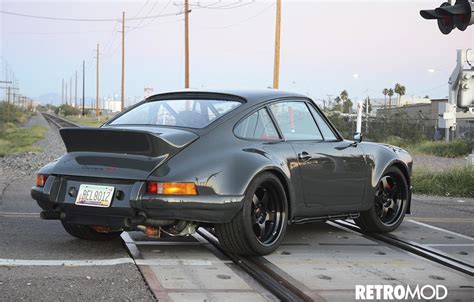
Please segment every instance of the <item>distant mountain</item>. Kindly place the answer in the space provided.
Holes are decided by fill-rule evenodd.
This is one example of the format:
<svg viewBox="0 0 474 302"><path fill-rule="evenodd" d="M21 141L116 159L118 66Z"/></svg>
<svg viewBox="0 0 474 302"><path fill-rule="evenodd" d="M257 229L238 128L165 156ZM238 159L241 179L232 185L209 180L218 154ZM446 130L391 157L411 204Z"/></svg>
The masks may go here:
<svg viewBox="0 0 474 302"><path fill-rule="evenodd" d="M61 104L61 95L56 93L47 93L34 98L34 99L39 102L43 104L51 104L56 106ZM86 107L93 101L95 101L95 99L89 98L86 97ZM78 102L81 102L80 97L78 97Z"/></svg>
<svg viewBox="0 0 474 302"><path fill-rule="evenodd" d="M60 95L56 93L47 93L34 98L37 102L38 101L43 104L48 104L59 105L61 102L61 95Z"/></svg>

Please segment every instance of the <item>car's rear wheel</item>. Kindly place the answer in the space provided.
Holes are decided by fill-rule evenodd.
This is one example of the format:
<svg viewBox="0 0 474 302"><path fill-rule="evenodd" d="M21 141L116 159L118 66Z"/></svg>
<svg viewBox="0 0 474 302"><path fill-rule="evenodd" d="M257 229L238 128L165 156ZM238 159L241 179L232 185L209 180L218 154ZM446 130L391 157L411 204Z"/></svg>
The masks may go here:
<svg viewBox="0 0 474 302"><path fill-rule="evenodd" d="M219 224L215 226L217 236L223 248L232 253L243 255L266 255L272 253L280 244L286 229L288 218L288 206L285 191L279 179L273 173L262 173L254 179L247 189L241 210L229 223Z"/></svg>
<svg viewBox="0 0 474 302"><path fill-rule="evenodd" d="M377 232L384 233L394 231L402 222L406 212L408 200L409 192L407 181L403 173L397 167L389 167L382 176L376 188L372 207L367 211L361 213L359 218L355 219L356 224L365 231L372 232Z"/></svg>
<svg viewBox="0 0 474 302"><path fill-rule="evenodd" d="M112 240L120 236L121 231L108 232L107 233L103 232L98 232L91 227L86 225L77 224L69 223L61 221L64 228L69 234L77 238L86 240L95 241L103 241Z"/></svg>

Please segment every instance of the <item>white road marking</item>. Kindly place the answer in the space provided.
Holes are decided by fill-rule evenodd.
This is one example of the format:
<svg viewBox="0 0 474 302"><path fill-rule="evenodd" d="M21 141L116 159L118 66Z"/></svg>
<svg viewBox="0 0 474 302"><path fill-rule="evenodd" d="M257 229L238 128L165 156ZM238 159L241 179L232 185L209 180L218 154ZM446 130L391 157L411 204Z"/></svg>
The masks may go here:
<svg viewBox="0 0 474 302"><path fill-rule="evenodd" d="M40 214L38 213L29 213L11 212L0 212L0 217L6 217L27 218L25 217L31 218L29 217L36 218L40 216Z"/></svg>
<svg viewBox="0 0 474 302"><path fill-rule="evenodd" d="M13 259L0 259L0 266L14 267L21 266L58 266L71 267L94 266L108 266L124 264L132 264L154 266L212 266L214 262L206 260L184 259L135 259L135 261L131 258L118 258L114 259L90 260L35 260Z"/></svg>
<svg viewBox="0 0 474 302"><path fill-rule="evenodd" d="M441 228L427 224L413 220L406 220L408 221L419 225L443 232L456 236L472 241L474 241L474 238L472 237L461 234L451 231Z"/></svg>
<svg viewBox="0 0 474 302"><path fill-rule="evenodd" d="M424 244L424 246L437 247L474 247L474 244Z"/></svg>
<svg viewBox="0 0 474 302"><path fill-rule="evenodd" d="M86 266L107 266L123 264L132 264L134 263L132 258L118 258L114 259L90 260L35 260L13 259L0 259L0 266L65 266L69 267Z"/></svg>

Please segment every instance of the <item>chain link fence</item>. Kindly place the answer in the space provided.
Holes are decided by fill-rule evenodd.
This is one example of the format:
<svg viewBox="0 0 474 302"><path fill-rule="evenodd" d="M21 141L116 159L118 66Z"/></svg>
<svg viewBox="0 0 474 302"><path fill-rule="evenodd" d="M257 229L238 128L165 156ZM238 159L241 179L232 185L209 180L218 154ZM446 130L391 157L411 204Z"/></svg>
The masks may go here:
<svg viewBox="0 0 474 302"><path fill-rule="evenodd" d="M363 117L362 122L362 133L365 141L385 142L394 137L401 140L409 142L413 142L431 140L443 140L445 135L445 129L441 129L437 128L437 119L415 119L403 114L389 116ZM355 115L341 115L340 113L328 112L327 116L343 136L345 139L351 139L356 130L356 125L357 119ZM450 133L451 138L463 140L473 145L474 141L474 120L458 121L458 125L455 132Z"/></svg>

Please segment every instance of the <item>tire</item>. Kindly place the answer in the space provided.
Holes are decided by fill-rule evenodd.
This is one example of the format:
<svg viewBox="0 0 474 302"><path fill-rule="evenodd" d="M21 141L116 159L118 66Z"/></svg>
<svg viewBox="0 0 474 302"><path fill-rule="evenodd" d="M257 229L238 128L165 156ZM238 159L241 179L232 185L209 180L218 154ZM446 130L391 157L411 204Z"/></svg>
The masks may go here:
<svg viewBox="0 0 474 302"><path fill-rule="evenodd" d="M119 237L122 232L114 232L104 233L98 232L89 226L77 224L69 223L61 221L64 228L69 234L77 238L85 240L94 241L105 241L112 240Z"/></svg>
<svg viewBox="0 0 474 302"><path fill-rule="evenodd" d="M372 206L369 210L360 213L359 217L355 219L356 224L364 231L368 232L383 233L393 232L403 221L407 209L409 192L407 181L403 173L397 168L392 166L385 171L376 187L375 194Z"/></svg>
<svg viewBox="0 0 474 302"><path fill-rule="evenodd" d="M266 172L259 175L251 182L247 189L243 202L243 207L229 223L215 225L216 234L222 247L230 253L248 256L255 255L268 255L278 248L283 238L288 222L288 204L284 188L280 181L274 174Z"/></svg>

